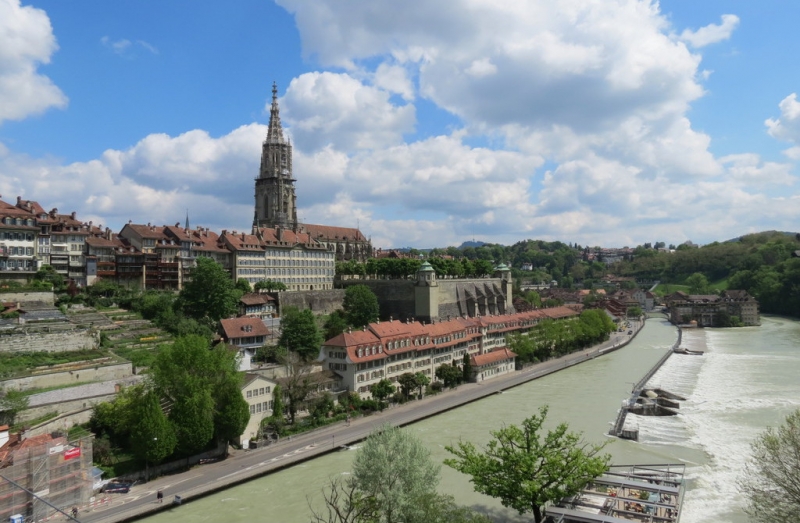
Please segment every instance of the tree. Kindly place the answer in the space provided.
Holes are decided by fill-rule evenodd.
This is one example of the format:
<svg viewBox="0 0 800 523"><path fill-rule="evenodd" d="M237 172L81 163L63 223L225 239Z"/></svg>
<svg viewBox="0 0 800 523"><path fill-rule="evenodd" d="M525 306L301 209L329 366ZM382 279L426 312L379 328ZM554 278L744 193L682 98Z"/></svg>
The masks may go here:
<svg viewBox="0 0 800 523"><path fill-rule="evenodd" d="M354 486L374 501L381 521L389 523L400 522L425 522L418 500L427 495L435 494L435 489L438 483L440 467L434 463L430 457L430 452L420 440L407 431L387 425L383 426L369 436L356 455L352 474Z"/></svg>
<svg viewBox="0 0 800 523"><path fill-rule="evenodd" d="M395 388L391 381L385 378L370 386L370 392L373 398L379 401L381 410L383 409L383 403L385 399L391 396L395 392Z"/></svg>
<svg viewBox="0 0 800 523"><path fill-rule="evenodd" d="M62 292L66 289L66 283L64 277L60 274L50 265L43 265L33 276L34 281L49 283L52 287L53 292L57 293Z"/></svg>
<svg viewBox="0 0 800 523"><path fill-rule="evenodd" d="M417 378L415 374L408 372L399 376L397 381L400 385L403 393L407 401L408 400L412 391L418 386Z"/></svg>
<svg viewBox="0 0 800 523"><path fill-rule="evenodd" d="M522 514L529 512L533 514L535 523L543 522L543 508L549 502L557 501L576 494L592 480L607 470L610 456L599 454L604 445L591 445L583 442L580 433L569 432L567 424L563 423L545 434L541 433L548 410L547 406L540 408L539 413L524 420L521 427L510 425L492 433L494 438L481 452L470 442L459 442L457 446L447 446L446 450L456 457L445 460L445 464L470 476L477 492L499 498L504 506L510 507Z"/></svg>
<svg viewBox="0 0 800 523"><path fill-rule="evenodd" d="M285 424L283 400L283 390L280 385L276 385L273 391L273 405L272 414L269 418L265 418L262 422L262 432L265 427L270 427L277 435L281 435Z"/></svg>
<svg viewBox="0 0 800 523"><path fill-rule="evenodd" d="M238 278L235 284L235 288L240 291L244 294L253 292L251 286L248 280L244 278Z"/></svg>
<svg viewBox="0 0 800 523"><path fill-rule="evenodd" d="M174 429L161 408L157 394L153 391L145 391L141 389L133 410L133 424L130 435L131 446L135 455L146 463L157 464L173 453L177 444L177 440Z"/></svg>
<svg viewBox="0 0 800 523"><path fill-rule="evenodd" d="M300 410L310 393L319 386L320 373L314 373L311 365L300 357L297 353L290 353L289 353L279 361L286 367L286 376L281 379L283 386L284 394L288 402L287 406L290 419L290 423L294 424L297 411Z"/></svg>
<svg viewBox="0 0 800 523"><path fill-rule="evenodd" d="M421 399L424 393L424 388L430 384L430 379L425 374L421 372L417 372L415 375L417 386L419 390L419 398Z"/></svg>
<svg viewBox="0 0 800 523"><path fill-rule="evenodd" d="M463 357L462 372L462 381L467 384L472 378L472 367L471 358L469 353L465 352Z"/></svg>
<svg viewBox="0 0 800 523"><path fill-rule="evenodd" d="M707 294L709 290L709 284L708 280L704 274L697 272L686 278L685 284L689 286L689 294L696 295Z"/></svg>
<svg viewBox="0 0 800 523"><path fill-rule="evenodd" d="M443 382L446 387L453 388L457 386L461 380L463 374L461 369L453 365L449 365L445 363L438 367L435 372L436 378Z"/></svg>
<svg viewBox="0 0 800 523"><path fill-rule="evenodd" d="M180 308L188 315L209 325L214 325L221 319L229 317L236 313L238 301L242 294L235 286L231 278L222 266L210 258L204 257L197 257L196 266L191 272L191 280L185 284L179 295Z"/></svg>
<svg viewBox="0 0 800 523"><path fill-rule="evenodd" d="M308 309L300 310L295 307L285 307L282 314L281 323L281 335L279 341L279 345L297 353L302 359L307 361L316 358L319 354L320 348L323 341L312 312Z"/></svg>
<svg viewBox="0 0 800 523"><path fill-rule="evenodd" d="M752 455L746 465L744 474L739 483L740 488L747 500L746 511L756 523L787 523L800 521L800 409L788 415L783 424L776 428L770 427L752 443Z"/></svg>
<svg viewBox="0 0 800 523"><path fill-rule="evenodd" d="M329 340L344 332L347 328L348 324L344 311L340 310L334 310L327 318L323 326L324 331L323 340Z"/></svg>
<svg viewBox="0 0 800 523"><path fill-rule="evenodd" d="M343 306L346 320L351 326L359 328L378 320L379 316L379 306L377 298L370 288L365 285L355 285L347 287L343 301Z"/></svg>
<svg viewBox="0 0 800 523"><path fill-rule="evenodd" d="M6 391L0 391L0 425L13 425L17 415L28 407L28 396L21 391L10 390Z"/></svg>
<svg viewBox="0 0 800 523"><path fill-rule="evenodd" d="M262 280L258 282L254 285L254 289L257 293L262 290L267 290L268 292L281 291L286 291L287 289L286 285L282 282L266 279L268 280Z"/></svg>
<svg viewBox="0 0 800 523"><path fill-rule="evenodd" d="M208 340L198 336L179 337L172 345L166 345L161 348L151 369L152 383L159 395L171 404L168 418L174 427L178 442L178 451L188 454L204 449L215 436L221 441L233 439L242 433L249 418L249 409L240 392L243 377L238 371L235 353L221 345L210 349ZM243 415L247 408L247 418Z"/></svg>

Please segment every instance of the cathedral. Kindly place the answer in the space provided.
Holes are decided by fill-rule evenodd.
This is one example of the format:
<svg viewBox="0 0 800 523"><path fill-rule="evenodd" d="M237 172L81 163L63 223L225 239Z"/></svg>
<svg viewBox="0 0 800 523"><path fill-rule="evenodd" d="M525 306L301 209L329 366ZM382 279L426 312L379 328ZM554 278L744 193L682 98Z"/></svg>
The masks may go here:
<svg viewBox="0 0 800 523"><path fill-rule="evenodd" d="M363 235L359 229L326 225L304 224L298 222L297 213L297 202L292 165L292 143L284 137L281 124L277 96L277 87L273 82L269 124L266 138L262 146L262 154L259 174L255 181L255 209L253 225L253 234L257 234L262 228L291 230L297 233L305 233L328 250L335 252L337 261L354 260L365 262L372 254L371 242Z"/></svg>

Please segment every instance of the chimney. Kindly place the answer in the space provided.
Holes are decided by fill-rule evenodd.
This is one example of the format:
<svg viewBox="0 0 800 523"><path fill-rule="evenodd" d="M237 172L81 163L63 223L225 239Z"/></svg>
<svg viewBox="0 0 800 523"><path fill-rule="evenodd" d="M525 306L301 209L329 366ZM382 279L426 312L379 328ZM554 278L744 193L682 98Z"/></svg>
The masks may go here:
<svg viewBox="0 0 800 523"><path fill-rule="evenodd" d="M110 241L111 239L112 241L113 234L110 228L106 228L105 231L106 239Z"/></svg>
<svg viewBox="0 0 800 523"><path fill-rule="evenodd" d="M283 237L283 231L281 227L277 227L276 229L277 233L277 237L279 241L282 241Z"/></svg>
<svg viewBox="0 0 800 523"><path fill-rule="evenodd" d="M21 201L22 202L21 196L17 196L17 205L21 205Z"/></svg>
<svg viewBox="0 0 800 523"><path fill-rule="evenodd" d="M76 213L74 210L71 214L71 219L75 220L76 218Z"/></svg>

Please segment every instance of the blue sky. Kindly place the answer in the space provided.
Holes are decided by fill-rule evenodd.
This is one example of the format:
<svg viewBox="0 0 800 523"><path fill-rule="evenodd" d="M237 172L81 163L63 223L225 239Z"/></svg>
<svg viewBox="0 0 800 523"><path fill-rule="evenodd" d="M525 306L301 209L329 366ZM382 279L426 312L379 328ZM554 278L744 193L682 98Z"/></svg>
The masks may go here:
<svg viewBox="0 0 800 523"><path fill-rule="evenodd" d="M797 164L800 150L796 22L800 4L784 1L723 1L547 0L499 3L492 0L405 1L297 0L220 2L36 1L0 0L0 193L6 202L21 196L118 230L127 222L169 224L182 221L188 208L192 223L217 229L249 230L253 212L253 178L257 175L273 80L278 84L283 125L295 145L294 164L300 218L306 222L358 226L380 247L458 245L467 238L509 244L529 238L609 246L635 245L652 241L705 243L763 230L798 230Z"/></svg>

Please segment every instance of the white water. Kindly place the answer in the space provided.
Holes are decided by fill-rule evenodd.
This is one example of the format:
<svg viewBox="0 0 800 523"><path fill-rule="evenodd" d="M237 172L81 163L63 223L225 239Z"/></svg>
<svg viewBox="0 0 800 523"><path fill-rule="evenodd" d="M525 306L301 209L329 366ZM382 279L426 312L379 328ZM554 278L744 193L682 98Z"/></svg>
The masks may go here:
<svg viewBox="0 0 800 523"><path fill-rule="evenodd" d="M679 416L640 418L640 443L644 446L668 445L702 452L703 459L687 463L688 488L681 523L720 522L745 523L747 519L742 510L742 501L737 489L737 484L750 451L750 444L767 426L780 424L786 415L800 406L800 349L800 325L795 321L766 317L761 327L719 330L685 330L683 347L706 351L704 356L673 355L649 383L685 397L687 401L681 403ZM678 456L686 455L680 450Z"/></svg>

